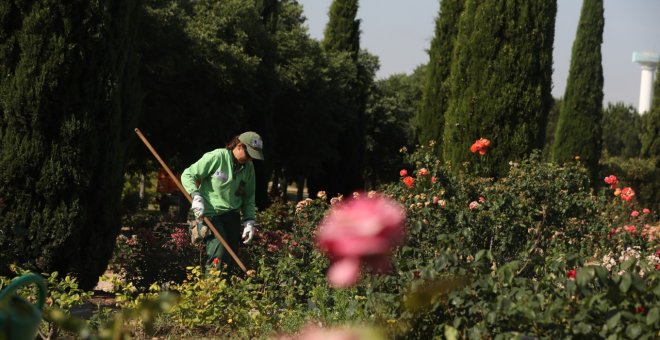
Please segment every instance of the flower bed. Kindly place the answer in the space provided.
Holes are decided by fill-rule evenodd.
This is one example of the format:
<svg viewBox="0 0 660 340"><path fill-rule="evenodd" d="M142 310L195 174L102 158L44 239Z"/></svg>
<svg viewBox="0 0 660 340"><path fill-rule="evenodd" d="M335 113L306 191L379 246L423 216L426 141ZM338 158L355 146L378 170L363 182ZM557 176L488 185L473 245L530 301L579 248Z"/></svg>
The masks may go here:
<svg viewBox="0 0 660 340"><path fill-rule="evenodd" d="M660 240L657 212L638 204L632 186L608 176L597 191L591 187L585 169L577 162L561 166L544 162L537 153L519 163L512 163L508 176L497 180L473 176L438 161L427 146L421 146L416 152L405 156L409 166L401 171L401 181L380 188L377 193L357 193L351 198L340 197L308 199L296 204L277 202L258 216L262 226L253 243L244 249L242 258L253 273L228 278L213 271L206 275L176 243L175 232L159 233L156 242L144 235L122 239L116 259L136 259L141 266L163 270L163 276L152 276L153 285L137 270L115 286L118 305L123 311L146 310L163 312L144 327L132 322L123 331L182 337L276 338L289 339L314 334L367 334L371 338L510 338L524 335L547 338L656 338L660 331ZM396 209L380 210L379 199L400 206L405 216L401 235L397 232ZM164 291L175 293L177 303L172 305L162 302ZM328 235L319 225L340 227ZM476 159L488 151L483 147L473 154ZM147 256L162 256L153 262L147 262ZM356 240L365 241L350 247L345 245ZM185 278L173 273L185 269ZM126 248L144 243L142 248Z"/></svg>

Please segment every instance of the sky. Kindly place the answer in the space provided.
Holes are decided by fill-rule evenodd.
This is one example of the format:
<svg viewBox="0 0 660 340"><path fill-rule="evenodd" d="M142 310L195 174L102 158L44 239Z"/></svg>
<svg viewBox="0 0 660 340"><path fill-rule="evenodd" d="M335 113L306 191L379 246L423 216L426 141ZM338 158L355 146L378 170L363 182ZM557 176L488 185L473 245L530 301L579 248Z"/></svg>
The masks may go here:
<svg viewBox="0 0 660 340"><path fill-rule="evenodd" d="M434 26L439 10L439 0L360 0L357 18L361 20L361 47L379 57L381 67L377 74L377 78L381 79L397 73L410 73L418 66L428 62L428 51L434 32ZM632 62L632 53L636 51L647 51L660 52L660 0L604 0L605 20L602 49L604 84L604 96L603 105L619 102L638 108L641 76L640 65ZM558 0L558 6L553 54L554 66L552 95L557 98L563 97L567 80L573 42L575 37L582 1L576 0ZM328 20L328 11L332 0L297 0L303 6L309 32L312 38L321 40Z"/></svg>

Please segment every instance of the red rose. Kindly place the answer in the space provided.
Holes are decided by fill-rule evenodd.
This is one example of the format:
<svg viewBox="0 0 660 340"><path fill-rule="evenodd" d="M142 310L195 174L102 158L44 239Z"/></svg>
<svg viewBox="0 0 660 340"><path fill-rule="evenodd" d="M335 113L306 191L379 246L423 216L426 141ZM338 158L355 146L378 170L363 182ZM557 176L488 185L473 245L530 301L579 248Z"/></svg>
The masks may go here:
<svg viewBox="0 0 660 340"><path fill-rule="evenodd" d="M576 276L576 269L569 269L566 274L568 279L573 280L575 280Z"/></svg>
<svg viewBox="0 0 660 340"><path fill-rule="evenodd" d="M469 150L473 153L479 152L480 155L485 155L491 143L490 140L484 138L480 138L474 142Z"/></svg>
<svg viewBox="0 0 660 340"><path fill-rule="evenodd" d="M635 195L635 193L633 189L629 187L626 187L622 189L620 195L622 200L626 201L627 202L631 201L632 199Z"/></svg>
<svg viewBox="0 0 660 340"><path fill-rule="evenodd" d="M618 179L613 175L609 175L611 176L607 176L604 180L606 183L610 185L611 189L615 189L618 182Z"/></svg>
<svg viewBox="0 0 660 340"><path fill-rule="evenodd" d="M409 188L413 186L415 180L411 177L409 176L405 176L403 180L404 184Z"/></svg>

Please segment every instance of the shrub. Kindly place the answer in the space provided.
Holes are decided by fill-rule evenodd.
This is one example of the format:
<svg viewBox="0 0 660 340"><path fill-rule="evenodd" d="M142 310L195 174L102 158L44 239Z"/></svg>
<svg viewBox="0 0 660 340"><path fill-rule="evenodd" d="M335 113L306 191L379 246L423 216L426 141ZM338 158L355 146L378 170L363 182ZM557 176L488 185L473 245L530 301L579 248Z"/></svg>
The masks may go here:
<svg viewBox="0 0 660 340"><path fill-rule="evenodd" d="M119 274L124 280L133 284L138 290L144 291L153 283L181 282L186 276L186 266L201 265L204 254L203 245L193 245L190 240L190 236L188 232L188 224L160 222L156 221L156 216L147 214L136 214L130 220L126 221L126 229L130 230L132 234L121 234L116 241L116 247L109 268Z"/></svg>

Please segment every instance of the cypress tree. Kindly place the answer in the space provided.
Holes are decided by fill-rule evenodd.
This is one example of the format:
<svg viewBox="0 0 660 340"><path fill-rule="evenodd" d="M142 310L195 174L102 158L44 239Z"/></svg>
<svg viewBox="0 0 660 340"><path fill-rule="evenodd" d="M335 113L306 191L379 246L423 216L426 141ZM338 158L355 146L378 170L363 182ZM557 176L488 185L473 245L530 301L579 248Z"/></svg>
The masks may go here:
<svg viewBox="0 0 660 340"><path fill-rule="evenodd" d="M324 50L342 52L348 52L356 63L360 46L360 20L356 20L357 12L359 7L358 0L334 0L331 5L329 13L329 20L325 29L322 44Z"/></svg>
<svg viewBox="0 0 660 340"><path fill-rule="evenodd" d="M567 83L553 144L552 156L554 162L563 162L571 160L578 156L590 171L594 185L598 174L598 162L600 157L602 145L602 128L601 123L603 115L602 101L603 97L603 78L601 48L603 39L604 17L603 0L584 0L572 52L572 56Z"/></svg>
<svg viewBox="0 0 660 340"><path fill-rule="evenodd" d="M0 190L4 203L0 210L0 261L3 272L10 263L45 272L70 273L77 276L83 289L91 289L105 269L114 249L114 243L120 228L120 197L123 184L124 156L128 141L135 139L133 131L139 100L135 38L139 2L128 1L74 0L65 2L50 0L22 1L17 0L0 2L0 71L3 76L0 85L0 108L3 118L0 124Z"/></svg>
<svg viewBox="0 0 660 340"><path fill-rule="evenodd" d="M443 157L457 166L466 162L483 176L503 176L508 169L510 160L519 159L527 155L534 149L542 149L548 112L552 104L551 88L552 56L556 10L556 2L544 0L497 0L489 1L467 0L459 22L459 32L454 48L450 81L450 97L445 117L443 148ZM486 156L470 153L470 145L481 137L491 140L491 146Z"/></svg>
<svg viewBox="0 0 660 340"><path fill-rule="evenodd" d="M654 83L654 91L651 109L642 116L642 130L640 134L641 145L640 156L643 157L656 157L660 162L660 77L656 76L656 79Z"/></svg>
<svg viewBox="0 0 660 340"><path fill-rule="evenodd" d="M458 21L464 5L465 0L441 0L439 14L436 19L435 34L429 52L429 63L427 68L420 109L417 115L416 123L419 135L418 139L421 144L425 144L431 140L435 140L437 147L441 147L444 127L444 116L449 98L449 77L451 69L452 52L458 31Z"/></svg>
<svg viewBox="0 0 660 340"><path fill-rule="evenodd" d="M602 156L606 155L610 157L619 157L628 158L637 157L640 152L640 131L642 119L633 106L625 105L622 101L614 104L609 103L607 107L603 112L602 127ZM625 125L626 129L622 129Z"/></svg>
<svg viewBox="0 0 660 340"><path fill-rule="evenodd" d="M358 0L334 0L330 8L329 19L322 44L324 50L331 54L347 54L354 64L351 73L345 76L346 82L342 89L344 101L335 104L335 123L340 126L340 133L337 140L339 159L329 160L323 175L310 180L313 190L326 190L330 196L340 193L346 196L353 191L363 189L364 185L365 141L365 109L368 90L372 77L366 67L362 65L360 50L360 20L356 19L358 8Z"/></svg>

